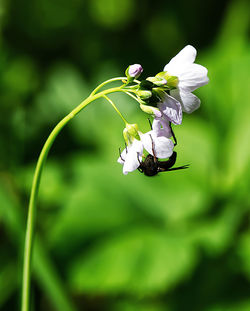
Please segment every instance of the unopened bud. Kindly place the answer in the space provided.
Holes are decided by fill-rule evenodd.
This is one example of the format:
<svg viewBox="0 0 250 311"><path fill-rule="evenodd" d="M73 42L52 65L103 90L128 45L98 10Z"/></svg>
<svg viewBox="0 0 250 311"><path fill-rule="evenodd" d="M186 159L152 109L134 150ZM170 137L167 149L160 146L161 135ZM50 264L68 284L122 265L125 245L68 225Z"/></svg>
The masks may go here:
<svg viewBox="0 0 250 311"><path fill-rule="evenodd" d="M146 113L147 113L156 117L161 117L162 115L162 114L158 108L142 104L140 104L140 108Z"/></svg>
<svg viewBox="0 0 250 311"><path fill-rule="evenodd" d="M143 100L145 100L151 97L152 96L152 92L148 90L139 90L135 93Z"/></svg>
<svg viewBox="0 0 250 311"><path fill-rule="evenodd" d="M143 71L143 69L141 65L139 64L135 64L131 65L127 68L126 73L127 77L130 78L135 79L139 77Z"/></svg>
<svg viewBox="0 0 250 311"><path fill-rule="evenodd" d="M157 77L149 77L145 80L147 80L151 82L155 85L160 87L165 85L167 84L167 80L163 78Z"/></svg>
<svg viewBox="0 0 250 311"><path fill-rule="evenodd" d="M139 129L137 124L128 124L127 122L126 127L123 131L123 134L125 141L129 146L130 143L131 145L134 138L135 138L139 140L140 140L140 137L138 131Z"/></svg>
<svg viewBox="0 0 250 311"><path fill-rule="evenodd" d="M175 88L177 87L179 82L178 77L174 76L171 76L168 80L167 86L169 86L171 88Z"/></svg>
<svg viewBox="0 0 250 311"><path fill-rule="evenodd" d="M134 78L138 78L141 74L143 71L143 69L141 65L139 64L133 64L135 65L130 65L129 68L128 72L129 76L133 77Z"/></svg>
<svg viewBox="0 0 250 311"><path fill-rule="evenodd" d="M161 78L167 80L167 86L170 88L175 88L179 85L178 84L179 81L177 76L173 76L168 73L167 71L164 71L159 73L155 76L158 78Z"/></svg>

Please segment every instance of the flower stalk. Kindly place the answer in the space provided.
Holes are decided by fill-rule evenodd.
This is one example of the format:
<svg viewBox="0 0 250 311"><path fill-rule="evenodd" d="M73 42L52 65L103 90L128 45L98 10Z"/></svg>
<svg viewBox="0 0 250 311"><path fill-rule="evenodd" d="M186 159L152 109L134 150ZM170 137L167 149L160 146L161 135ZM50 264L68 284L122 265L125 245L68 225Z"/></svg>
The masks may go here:
<svg viewBox="0 0 250 311"><path fill-rule="evenodd" d="M125 72L126 77L119 77L110 79L102 83L94 89L90 95L58 123L52 131L45 143L39 156L33 179L29 204L24 251L22 290L22 302L21 311L29 311L31 274L31 265L32 249L34 238L34 233L36 205L42 171L45 162L49 151L54 141L66 124L88 105L97 99L102 98L109 102L118 114L125 124L123 135L126 143L126 147L120 154L118 162L123 165L123 172L125 175L137 169L142 172L147 176L153 176L161 172L187 168L188 165L172 168L175 163L177 153L173 150L177 143L171 124L178 125L182 123L182 112L191 113L200 107L200 99L191 92L208 83L207 70L205 67L194 63L196 55L196 51L194 47L190 46L186 46L165 66L162 72L141 81L136 79L144 72L142 66L138 64L130 65ZM133 98L138 104L142 111L152 116L153 120L151 126L151 130L146 133L141 132L137 123L129 123L113 102L107 95L115 92L121 92L126 94ZM108 88L110 89L100 90L111 82L121 81L123 84L118 87ZM158 157L160 159L168 158L168 161L158 161ZM145 150L148 154L147 156L143 153Z"/></svg>
<svg viewBox="0 0 250 311"><path fill-rule="evenodd" d="M72 119L89 104L95 100L115 92L123 92L122 86L119 87L111 88L103 91L96 94L94 93L82 102L73 110L56 125L47 139L43 147L39 157L37 163L33 179L30 198L28 210L28 216L26 230L24 252L23 270L22 289L22 300L21 311L29 311L30 293L31 267L32 251L34 237L34 228L35 220L36 204L39 188L42 171L45 162L49 151L54 141L58 135L67 123ZM120 79L114 79L110 82L121 80ZM116 109L120 116L121 115L117 108Z"/></svg>

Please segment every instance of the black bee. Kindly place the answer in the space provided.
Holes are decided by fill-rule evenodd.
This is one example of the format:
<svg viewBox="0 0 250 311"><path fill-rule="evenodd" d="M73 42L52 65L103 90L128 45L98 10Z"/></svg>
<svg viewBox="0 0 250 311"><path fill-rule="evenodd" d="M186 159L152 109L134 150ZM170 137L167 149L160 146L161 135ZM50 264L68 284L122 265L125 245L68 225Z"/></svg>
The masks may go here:
<svg viewBox="0 0 250 311"><path fill-rule="evenodd" d="M153 155L149 154L147 156L144 161L140 161L139 156L138 159L140 165L137 169L142 173L147 176L152 176L156 175L161 172L178 170L183 169L185 169L189 167L189 165L186 165L178 167L173 168L174 164L176 163L177 153L174 151L172 155L170 156L168 160L164 161L159 161L155 154L154 149L154 143L152 138L151 136L152 142L152 147ZM171 126L171 122L169 124L172 134L174 141L174 146L178 145L177 144L177 140Z"/></svg>
<svg viewBox="0 0 250 311"><path fill-rule="evenodd" d="M177 154L174 150L173 153L169 158L168 160L164 161L159 161L155 154L154 143L151 135L150 135L152 142L152 147L153 155L149 154L148 154L143 162L139 158L139 153L138 156L138 161L140 165L138 168L139 172L144 173L144 175L149 176L154 176L161 172L178 170L183 169L189 168L189 164L173 168L173 167L176 162ZM177 144L177 140L171 126L171 123L169 122L170 129L173 137L174 142L174 146L178 145ZM120 158L124 161L121 155L121 152L119 147L119 150ZM150 120L149 121L152 130L152 126ZM126 148L128 147L125 144Z"/></svg>
<svg viewBox="0 0 250 311"><path fill-rule="evenodd" d="M150 154L148 154L144 161L140 161L140 165L137 169L142 173L147 176L152 176L156 175L161 172L185 169L189 167L189 165L186 165L178 167L172 168L176 161L177 153L174 151L172 155L170 156L168 160L164 161L159 161L157 157Z"/></svg>

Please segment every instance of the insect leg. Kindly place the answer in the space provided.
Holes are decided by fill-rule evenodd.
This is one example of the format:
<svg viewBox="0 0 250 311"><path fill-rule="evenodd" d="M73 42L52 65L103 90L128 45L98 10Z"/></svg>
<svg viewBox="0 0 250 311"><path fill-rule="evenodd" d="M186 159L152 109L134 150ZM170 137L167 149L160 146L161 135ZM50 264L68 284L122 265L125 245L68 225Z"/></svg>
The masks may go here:
<svg viewBox="0 0 250 311"><path fill-rule="evenodd" d="M152 124L150 118L148 118L148 121L151 129L152 131Z"/></svg>
<svg viewBox="0 0 250 311"><path fill-rule="evenodd" d="M177 144L177 140L176 137L172 128L171 122L169 120L169 125L171 132L172 135L174 140L174 146L178 145Z"/></svg>
<svg viewBox="0 0 250 311"><path fill-rule="evenodd" d="M154 157L154 161L157 162L157 158L155 152L154 145L155 147L152 136L153 135L149 134L150 137L152 142L152 152Z"/></svg>
<svg viewBox="0 0 250 311"><path fill-rule="evenodd" d="M185 169L189 168L189 164L185 165L179 167L173 168L169 168L168 171L172 171L176 170Z"/></svg>
<svg viewBox="0 0 250 311"><path fill-rule="evenodd" d="M138 169L139 172L143 173L143 162L141 162L139 158L139 154L137 151L137 158L140 165L137 169Z"/></svg>
<svg viewBox="0 0 250 311"><path fill-rule="evenodd" d="M125 162L126 161L122 158L121 153L121 148L119 146L119 151L120 159Z"/></svg>
<svg viewBox="0 0 250 311"><path fill-rule="evenodd" d="M142 163L139 158L139 152L137 152L137 158L140 165L142 165Z"/></svg>
<svg viewBox="0 0 250 311"><path fill-rule="evenodd" d="M175 164L177 156L177 153L174 151L173 153L167 161L158 161L159 167L159 171L164 171L168 170Z"/></svg>

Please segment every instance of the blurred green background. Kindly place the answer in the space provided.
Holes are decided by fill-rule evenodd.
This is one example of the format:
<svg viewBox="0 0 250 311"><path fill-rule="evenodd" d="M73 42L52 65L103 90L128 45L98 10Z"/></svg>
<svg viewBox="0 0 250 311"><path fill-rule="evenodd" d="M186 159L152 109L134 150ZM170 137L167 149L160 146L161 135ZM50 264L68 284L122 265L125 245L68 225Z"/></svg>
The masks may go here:
<svg viewBox="0 0 250 311"><path fill-rule="evenodd" d="M249 68L250 64L249 23L249 4L246 0L212 1L88 0L0 0L0 310L19 310L24 232L28 201L35 164L43 143L56 123L83 100L97 84L109 78L123 75L128 64L139 63L144 67L143 78L157 74L170 59L187 44L193 44L198 50L197 62L208 67L210 82L195 93L202 99L201 108L191 115L185 115L182 126L174 126L178 140L178 165L191 164L189 170L164 173L154 178L148 178L138 172L123 176L121 165L117 163L118 148L124 144L122 135L123 123L107 103L99 101L89 106L68 125L58 137L49 155L42 180L37 213L37 230L33 261L32 310L61 311L184 311L245 311L250 310L250 160L250 121ZM136 103L123 95L111 95L130 123L136 122L145 130L149 130L147 119Z"/></svg>

